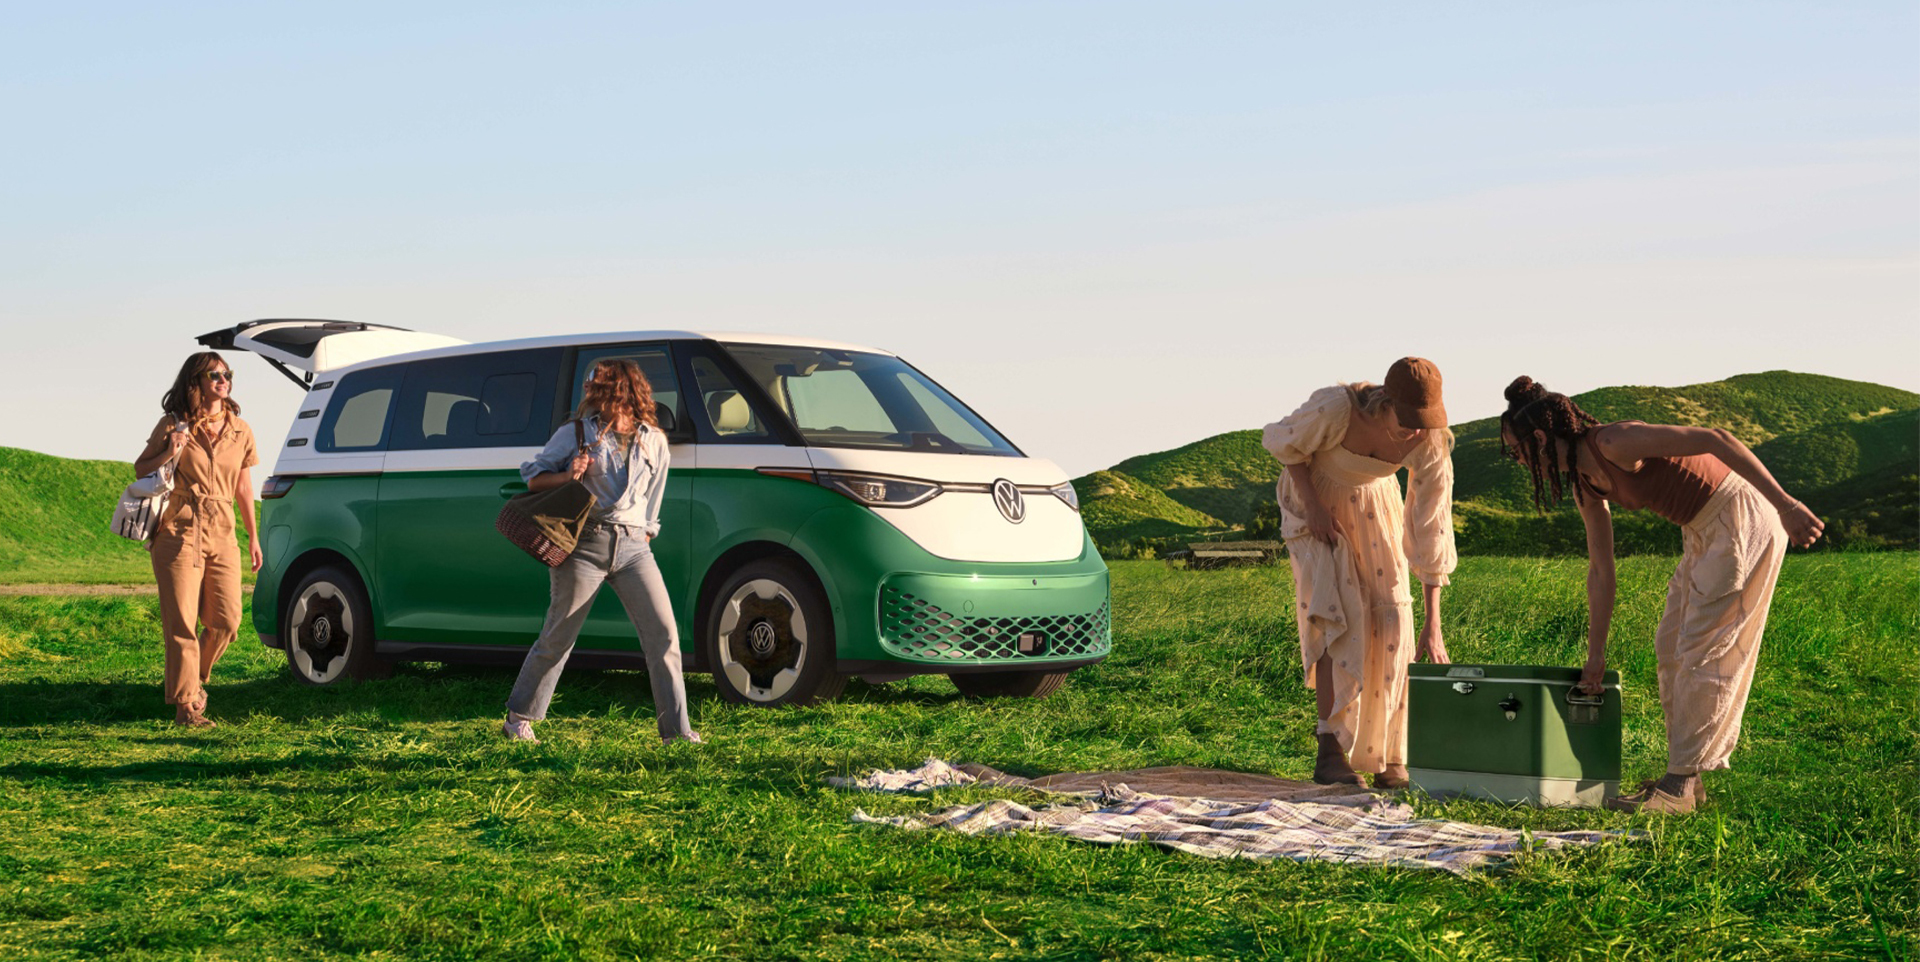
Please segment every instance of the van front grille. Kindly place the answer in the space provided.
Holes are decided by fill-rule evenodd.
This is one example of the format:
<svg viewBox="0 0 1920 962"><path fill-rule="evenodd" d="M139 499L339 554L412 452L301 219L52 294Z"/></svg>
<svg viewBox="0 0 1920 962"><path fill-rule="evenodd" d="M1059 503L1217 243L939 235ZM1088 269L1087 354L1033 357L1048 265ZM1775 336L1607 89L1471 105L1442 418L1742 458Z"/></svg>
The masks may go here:
<svg viewBox="0 0 1920 962"><path fill-rule="evenodd" d="M969 617L953 614L928 601L892 587L883 587L880 599L882 644L890 654L921 660L946 662L969 661L1015 661L1038 658L1062 658L1105 654L1110 648L1109 605L1103 601L1094 611L1086 613L1012 617Z"/></svg>

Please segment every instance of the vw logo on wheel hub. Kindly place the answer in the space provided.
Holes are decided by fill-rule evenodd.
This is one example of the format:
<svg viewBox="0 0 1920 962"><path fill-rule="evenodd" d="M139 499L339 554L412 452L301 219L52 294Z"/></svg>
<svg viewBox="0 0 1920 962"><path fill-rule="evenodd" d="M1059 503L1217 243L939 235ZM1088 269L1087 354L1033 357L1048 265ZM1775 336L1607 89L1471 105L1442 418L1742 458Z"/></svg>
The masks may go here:
<svg viewBox="0 0 1920 962"><path fill-rule="evenodd" d="M999 479L992 484L991 492L996 506L1004 518L1011 523L1020 523L1024 518L1024 500L1017 486L1005 479Z"/></svg>
<svg viewBox="0 0 1920 962"><path fill-rule="evenodd" d="M777 642L777 633L773 626L767 621L759 621L749 629L749 645L756 654L764 656L772 652Z"/></svg>

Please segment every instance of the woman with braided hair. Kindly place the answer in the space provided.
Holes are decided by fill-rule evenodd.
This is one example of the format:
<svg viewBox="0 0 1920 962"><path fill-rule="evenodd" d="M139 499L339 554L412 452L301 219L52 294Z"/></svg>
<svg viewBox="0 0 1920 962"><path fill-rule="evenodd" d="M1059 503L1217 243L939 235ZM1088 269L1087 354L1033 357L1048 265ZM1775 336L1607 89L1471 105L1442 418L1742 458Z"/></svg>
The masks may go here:
<svg viewBox="0 0 1920 962"><path fill-rule="evenodd" d="M1824 524L1787 493L1749 449L1726 429L1626 422L1601 424L1570 399L1522 375L1507 386L1501 424L1502 449L1530 472L1536 506L1543 510L1571 493L1584 521L1588 545L1589 651L1580 687L1592 694L1600 691L1616 587L1610 503L1651 510L1682 527L1683 555L1668 588L1667 603L1655 637L1660 695L1667 732L1667 774L1607 803L1613 809L1679 814L1691 811L1706 798L1699 773L1725 768L1736 743L1774 587L1788 542L1805 548L1819 538Z"/></svg>
<svg viewBox="0 0 1920 962"><path fill-rule="evenodd" d="M1296 617L1306 684L1316 689L1318 754L1312 778L1319 783L1360 783L1360 772L1373 772L1375 788L1406 787L1407 666L1417 654L1409 575L1422 582L1426 617L1417 639L1421 659L1447 663L1440 616L1440 593L1457 561L1451 518L1453 437L1442 404L1440 371L1428 360L1409 357L1393 363L1383 384L1336 384L1316 391L1296 412L1264 429L1263 445L1284 465L1276 493L1296 589ZM1409 475L1404 499L1395 475L1404 467Z"/></svg>

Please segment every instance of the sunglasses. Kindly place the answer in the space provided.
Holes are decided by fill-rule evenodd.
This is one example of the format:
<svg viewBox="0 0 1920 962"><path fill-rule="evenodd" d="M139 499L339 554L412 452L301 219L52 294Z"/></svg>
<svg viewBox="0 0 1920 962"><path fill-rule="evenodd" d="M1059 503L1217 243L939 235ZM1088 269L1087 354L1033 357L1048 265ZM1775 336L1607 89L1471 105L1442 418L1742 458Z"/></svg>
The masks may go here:
<svg viewBox="0 0 1920 962"><path fill-rule="evenodd" d="M229 371L209 371L204 375L207 380L217 382L226 382L231 383L233 379L233 374Z"/></svg>

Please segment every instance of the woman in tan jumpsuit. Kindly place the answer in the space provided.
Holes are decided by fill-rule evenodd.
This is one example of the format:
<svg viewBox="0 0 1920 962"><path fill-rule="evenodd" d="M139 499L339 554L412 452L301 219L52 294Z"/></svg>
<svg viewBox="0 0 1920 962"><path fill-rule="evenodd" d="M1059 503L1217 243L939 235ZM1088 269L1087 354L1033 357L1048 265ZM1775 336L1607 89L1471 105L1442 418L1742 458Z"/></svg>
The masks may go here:
<svg viewBox="0 0 1920 962"><path fill-rule="evenodd" d="M176 458L173 488L149 546L159 594L165 647L165 699L176 707L176 724L193 727L214 727L204 713L208 699L204 688L212 668L236 635L241 617L241 566L234 526L235 506L248 531L252 571L262 566L249 469L257 463L254 436L232 398L232 370L216 352L201 352L188 358L162 401L164 413L135 464L136 477L151 473L171 458Z"/></svg>
<svg viewBox="0 0 1920 962"><path fill-rule="evenodd" d="M1823 522L1787 493L1745 444L1723 429L1626 421L1603 425L1572 401L1523 375L1506 388L1507 411L1501 415L1501 441L1507 453L1530 472L1535 503L1543 508L1571 492L1583 518L1588 545L1589 652L1581 686L1598 693L1617 588L1610 502L1632 509L1645 508L1681 526L1684 553L1668 587L1665 609L1654 638L1659 689L1669 745L1666 774L1630 794L1607 800L1608 808L1670 814L1690 813L1706 797L1699 774L1727 768L1738 737L1774 588L1788 543L1808 547L1823 533Z"/></svg>

